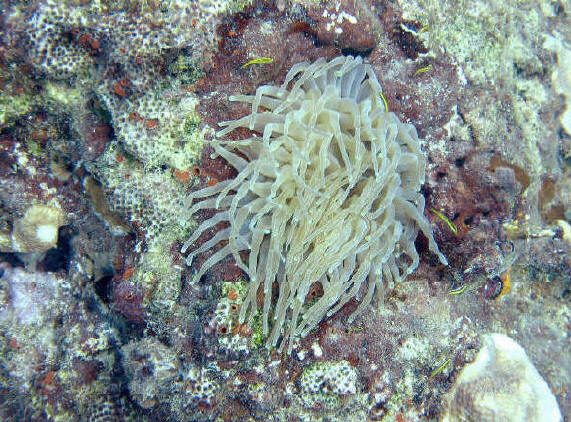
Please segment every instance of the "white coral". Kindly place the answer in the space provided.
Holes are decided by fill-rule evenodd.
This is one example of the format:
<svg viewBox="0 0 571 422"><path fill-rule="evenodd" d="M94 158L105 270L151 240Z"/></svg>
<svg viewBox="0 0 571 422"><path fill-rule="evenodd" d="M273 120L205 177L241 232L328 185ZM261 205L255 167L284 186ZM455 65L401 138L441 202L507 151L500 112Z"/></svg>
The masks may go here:
<svg viewBox="0 0 571 422"><path fill-rule="evenodd" d="M321 58L312 64L304 62L293 65L281 87L260 86L254 95L236 95L229 99L253 104L251 114L240 119L221 123L225 128L216 135L220 139L237 128L244 127L261 134L239 141L214 140L214 150L239 172L237 177L194 192L188 200L202 199L190 207L189 216L203 209L220 209L218 213L201 224L182 248L185 253L202 233L225 220L231 224L190 253L187 259L189 266L195 256L225 240L229 242L205 261L196 277L200 278L213 265L230 255L250 277L248 293L240 309L240 322L250 321L258 311L257 294L261 285L264 299L262 317L264 334L269 336L267 345L274 348L283 335L282 346L288 342L290 350L295 335L305 336L324 318L335 313L354 297L361 300L350 321L370 304L374 296L382 298L385 283L400 282L418 266L419 258L414 243L420 228L429 241L429 247L446 263L433 238L431 227L423 215L424 199L419 191L424 179L425 161L414 126L401 123L396 115L385 110L380 94L382 89L371 67L359 58L340 56L328 62ZM310 287L320 283L324 294L313 300L307 300ZM240 251L248 251L248 263L242 262Z"/></svg>

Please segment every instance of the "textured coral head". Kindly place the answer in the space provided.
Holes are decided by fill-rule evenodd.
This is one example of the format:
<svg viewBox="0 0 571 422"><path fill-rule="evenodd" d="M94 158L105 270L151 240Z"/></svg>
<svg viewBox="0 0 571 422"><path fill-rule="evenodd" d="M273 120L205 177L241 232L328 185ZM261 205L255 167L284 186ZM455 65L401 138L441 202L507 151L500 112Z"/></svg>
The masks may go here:
<svg viewBox="0 0 571 422"><path fill-rule="evenodd" d="M223 241L228 243L205 261L197 275L197 279L218 262L230 254L250 278L248 292L240 310L240 320L250 322L258 312L257 290L262 289L264 299L260 315L269 348L288 343L290 351L295 335L305 336L324 318L333 314L354 297L359 303L350 320L365 310L375 296L381 301L385 285L401 281L418 266L419 257L414 245L419 229L428 237L430 249L446 264L433 238L431 227L423 214L424 198L419 192L424 179L425 158L420 150L416 129L385 109L381 96L381 87L370 65L363 63L360 57L340 56L328 62L322 58L311 64L304 62L293 65L281 87L264 85L257 88L255 95L236 95L229 99L251 104L251 114L237 120L220 123L223 128L213 143L214 150L239 172L237 177L200 190L190 195L189 204L195 199L201 199L190 207L190 216L202 209L218 209L218 213L201 224L182 248L185 253L204 231L223 221L229 222L229 227L218 231L215 236L189 254L187 260L189 266L195 256ZM224 141L225 135L240 127L249 128L255 134L246 140ZM310 287L320 283L322 295L309 299ZM247 251L248 259L245 263L238 254Z"/></svg>

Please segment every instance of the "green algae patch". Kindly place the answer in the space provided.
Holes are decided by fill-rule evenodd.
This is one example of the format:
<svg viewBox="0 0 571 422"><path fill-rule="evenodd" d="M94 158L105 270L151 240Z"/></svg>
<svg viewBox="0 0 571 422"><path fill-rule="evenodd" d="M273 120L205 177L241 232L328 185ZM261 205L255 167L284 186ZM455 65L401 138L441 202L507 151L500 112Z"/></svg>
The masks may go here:
<svg viewBox="0 0 571 422"><path fill-rule="evenodd" d="M7 126L11 124L20 117L29 112L32 105L33 96L24 94L14 96L7 94L0 94L0 126Z"/></svg>
<svg viewBox="0 0 571 422"><path fill-rule="evenodd" d="M82 104L84 100L83 97L84 93L80 89L74 88L69 87L64 84L52 82L48 82L45 86L44 96L47 101L53 101L59 105L69 108L75 107L79 104Z"/></svg>

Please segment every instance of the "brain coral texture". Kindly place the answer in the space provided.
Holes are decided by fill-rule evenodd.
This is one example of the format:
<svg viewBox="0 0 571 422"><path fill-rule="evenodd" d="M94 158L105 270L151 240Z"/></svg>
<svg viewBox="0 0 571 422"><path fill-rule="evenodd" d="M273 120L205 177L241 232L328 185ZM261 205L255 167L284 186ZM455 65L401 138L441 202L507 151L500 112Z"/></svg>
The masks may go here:
<svg viewBox="0 0 571 422"><path fill-rule="evenodd" d="M230 222L228 226L188 255L189 266L195 256L226 240L225 245L205 261L197 275L197 280L215 264L230 255L249 276L248 292L240 310L240 321L250 323L259 310L268 347L289 344L290 351L295 336L305 336L324 318L335 313L354 297L360 302L349 321L363 311L375 297L382 301L384 285L402 281L418 266L419 258L414 242L420 229L428 239L430 249L446 262L434 240L431 228L423 213L425 202L419 191L424 181L425 161L414 126L401 123L395 114L387 111L380 96L381 87L370 65L363 63L360 57L340 56L328 62L322 58L311 64L305 62L294 65L281 86L259 86L254 95L232 95L229 100L251 103L251 114L237 120L220 123L224 127L213 142L214 151L238 171L237 177L197 191L190 195L189 215L203 209L218 209L217 213L202 223L182 248L185 253L203 232L221 222ZM247 139L232 142L221 138L238 128L249 128L253 134ZM263 309L258 309L258 291L263 288ZM308 294L317 288L324 293L313 298ZM247 263L240 257L240 251L247 251Z"/></svg>

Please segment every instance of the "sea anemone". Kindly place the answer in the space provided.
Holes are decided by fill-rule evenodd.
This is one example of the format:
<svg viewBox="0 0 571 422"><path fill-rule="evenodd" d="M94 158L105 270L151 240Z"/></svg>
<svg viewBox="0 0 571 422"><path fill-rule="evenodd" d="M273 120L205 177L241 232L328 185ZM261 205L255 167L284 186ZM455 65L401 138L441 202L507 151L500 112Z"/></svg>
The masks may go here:
<svg viewBox="0 0 571 422"><path fill-rule="evenodd" d="M349 323L370 305L375 296L381 304L385 286L404 280L418 266L419 258L414 243L420 229L428 239L429 247L444 264L448 263L434 240L431 228L423 214L425 202L419 191L424 181L425 162L414 125L401 123L396 115L386 110L381 94L382 89L370 65L364 63L360 57L340 56L328 62L322 58L312 63L303 62L292 66L281 87L265 85L257 88L255 95L235 95L228 99L251 104L251 114L236 120L219 123L223 128L212 143L216 156L221 156L238 171L237 177L194 192L189 197L189 217L202 209L220 210L201 224L182 247L184 254L206 230L224 221L230 224L188 255L187 264L191 264L195 256L223 242L223 246L205 261L195 277L197 281L215 264L230 255L250 278L247 294L241 306L239 320L250 324L258 311L259 288L263 289L262 325L268 348L288 344L290 352L295 336L305 336L325 318L334 314L353 298L360 303L350 317ZM248 139L233 141L221 139L237 128L247 128L253 133ZM313 298L309 293L316 285L321 295ZM245 263L239 254L245 250L248 258Z"/></svg>

